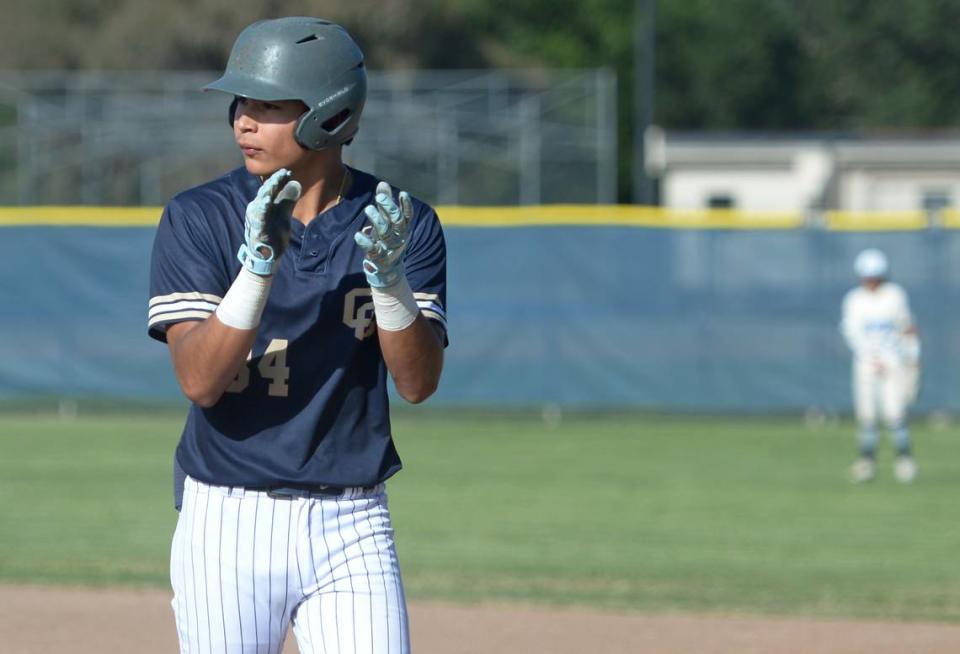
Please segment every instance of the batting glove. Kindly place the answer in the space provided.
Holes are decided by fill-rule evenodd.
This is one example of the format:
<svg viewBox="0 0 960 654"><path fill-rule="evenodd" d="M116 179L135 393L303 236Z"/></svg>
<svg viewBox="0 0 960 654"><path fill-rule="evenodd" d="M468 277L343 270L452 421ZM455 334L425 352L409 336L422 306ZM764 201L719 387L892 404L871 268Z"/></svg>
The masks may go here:
<svg viewBox="0 0 960 654"><path fill-rule="evenodd" d="M280 169L264 182L254 199L247 206L245 217L244 243L239 248L237 258L246 269L258 275L268 276L273 273L289 242L292 211L301 193L301 184L291 179L292 173L285 169Z"/></svg>
<svg viewBox="0 0 960 654"><path fill-rule="evenodd" d="M374 288L385 288L393 286L405 277L403 255L409 236L413 213L411 198L406 192L399 192L399 206L395 203L390 185L382 181L377 186L375 197L375 205L368 205L364 211L370 224L355 234L354 239L357 244L366 254L363 264L364 271L369 284Z"/></svg>

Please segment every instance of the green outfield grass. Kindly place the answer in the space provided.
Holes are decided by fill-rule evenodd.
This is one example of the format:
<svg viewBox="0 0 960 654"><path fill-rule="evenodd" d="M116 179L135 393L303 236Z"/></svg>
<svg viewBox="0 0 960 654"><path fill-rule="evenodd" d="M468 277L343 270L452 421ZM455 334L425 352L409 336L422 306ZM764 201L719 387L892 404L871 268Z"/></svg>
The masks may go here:
<svg viewBox="0 0 960 654"><path fill-rule="evenodd" d="M388 485L405 579L411 597L462 600L500 599L648 610L746 612L960 621L960 523L956 501L960 486L960 429L914 429L922 475L907 488L891 480L889 448L883 450L881 478L865 486L850 485L844 476L854 450L850 426L811 432L797 419L692 418L602 414L567 417L558 425L547 425L538 416L437 412L426 409L395 418L397 440L407 468ZM181 423L181 412L79 417L65 421L53 416L0 415L0 580L11 582L165 585L169 540L175 520L170 498L170 460Z"/></svg>

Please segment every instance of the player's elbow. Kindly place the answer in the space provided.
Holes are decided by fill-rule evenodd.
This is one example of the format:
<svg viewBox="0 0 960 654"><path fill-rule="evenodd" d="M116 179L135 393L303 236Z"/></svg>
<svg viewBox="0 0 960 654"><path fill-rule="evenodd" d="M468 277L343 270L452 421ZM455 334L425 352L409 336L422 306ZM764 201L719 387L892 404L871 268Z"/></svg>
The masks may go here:
<svg viewBox="0 0 960 654"><path fill-rule="evenodd" d="M209 385L185 380L181 380L181 389L185 396L192 402L202 408L209 408L215 405L222 396L222 390L216 389Z"/></svg>
<svg viewBox="0 0 960 654"><path fill-rule="evenodd" d="M432 391L428 392L419 392L415 393L411 392L404 393L400 393L401 397L409 403L412 404L419 404L425 401L432 395Z"/></svg>
<svg viewBox="0 0 960 654"><path fill-rule="evenodd" d="M201 395L203 396L191 397L191 401L200 407L205 409L213 407L219 400L221 396L207 395Z"/></svg>
<svg viewBox="0 0 960 654"><path fill-rule="evenodd" d="M403 399L412 404L420 404L432 396L438 387L439 378L432 378L421 380L417 383L412 384L398 385L397 388L398 393Z"/></svg>

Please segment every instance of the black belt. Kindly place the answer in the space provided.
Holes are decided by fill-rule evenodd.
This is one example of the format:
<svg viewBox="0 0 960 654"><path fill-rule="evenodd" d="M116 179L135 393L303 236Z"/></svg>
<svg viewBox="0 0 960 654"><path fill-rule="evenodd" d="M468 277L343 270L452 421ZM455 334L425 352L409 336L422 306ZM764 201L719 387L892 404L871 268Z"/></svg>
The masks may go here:
<svg viewBox="0 0 960 654"><path fill-rule="evenodd" d="M340 497L353 487L345 487L326 485L319 485L308 487L287 487L283 486L271 487L247 487L246 490L263 492L269 497L277 499L309 498L314 496L333 497ZM373 490L376 486L366 486L361 489L365 491Z"/></svg>

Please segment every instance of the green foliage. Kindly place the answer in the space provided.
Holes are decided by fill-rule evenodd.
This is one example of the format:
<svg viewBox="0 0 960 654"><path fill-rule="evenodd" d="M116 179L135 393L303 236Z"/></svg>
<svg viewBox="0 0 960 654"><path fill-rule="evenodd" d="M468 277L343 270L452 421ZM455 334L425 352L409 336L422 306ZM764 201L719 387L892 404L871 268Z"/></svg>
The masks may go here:
<svg viewBox="0 0 960 654"><path fill-rule="evenodd" d="M801 128L819 96L806 82L810 73L789 2L764 0L731 0L722 4L705 0L661 2L657 33L656 121L665 127L732 128Z"/></svg>
<svg viewBox="0 0 960 654"><path fill-rule="evenodd" d="M256 3L238 3L226 0L170 0L164 4L142 0L127 2L100 0L43 0L33 4L19 3L5 12L5 20L0 25L0 58L6 67L17 69L113 69L136 70L171 69L222 69L236 35L248 24L266 18L301 15L320 16L345 24L363 46L372 68L419 67L482 67L486 64L471 26L457 4L434 0L357 0L348 4L333 1L279 0Z"/></svg>
<svg viewBox="0 0 960 654"><path fill-rule="evenodd" d="M938 0L923 0L907 3L858 1L801 5L799 28L809 57L818 77L811 81L826 92L818 113L809 115L811 124L818 127L889 128L944 127L960 125L960 78L953 72L960 57L960 47L955 28L960 21L960 4Z"/></svg>
<svg viewBox="0 0 960 654"><path fill-rule="evenodd" d="M483 34L488 42L499 44L500 48L492 55L495 64L507 66L531 63L561 67L576 67L580 68L628 65L631 57L631 7L622 0L530 0L512 3L508 9L480 0L462 0L466 12L472 19L478 33Z"/></svg>
<svg viewBox="0 0 960 654"><path fill-rule="evenodd" d="M960 461L959 431L915 430L922 475L912 487L891 480L889 450L882 450L880 479L855 487L844 476L855 450L852 427L810 432L796 420L666 417L602 414L566 417L560 424L546 424L535 414L492 415L418 411L397 415L394 430L407 468L388 484L407 589L416 598L520 600L663 611L706 611L960 621L960 572L953 563L960 527L952 518ZM22 415L0 416L0 580L84 584L128 583L166 586L168 547L176 517L170 505L170 458L183 416L178 413L85 417L70 421Z"/></svg>

